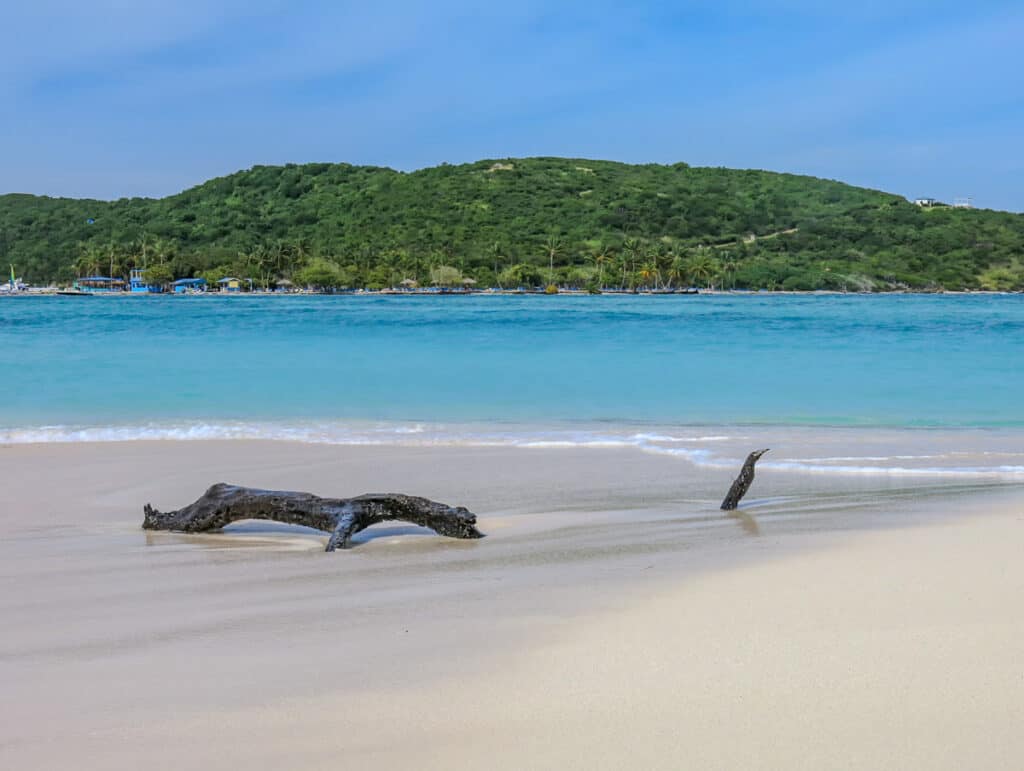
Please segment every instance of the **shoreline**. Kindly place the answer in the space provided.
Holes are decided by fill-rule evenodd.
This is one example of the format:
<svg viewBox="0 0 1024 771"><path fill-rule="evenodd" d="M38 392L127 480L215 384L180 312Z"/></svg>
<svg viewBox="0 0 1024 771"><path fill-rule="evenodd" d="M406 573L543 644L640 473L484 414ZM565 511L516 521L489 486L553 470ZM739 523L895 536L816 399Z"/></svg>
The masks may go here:
<svg viewBox="0 0 1024 771"><path fill-rule="evenodd" d="M72 453L76 447L102 452L104 447L137 445L160 453L159 446L223 447L225 452L245 451L247 446L263 446L276 453L359 452L385 453L468 452L528 454L556 450L581 453L601 464L604 456L625 453L641 458L663 458L674 464L674 475L735 473L750 450L763 447L774 448L759 462L758 469L790 480L787 490L803 478L820 480L813 486L888 484L922 485L982 483L1024 483L1024 450L1020 448L1023 426L934 426L715 424L674 424L641 422L573 421L530 423L479 421L451 421L445 422L293 419L272 421L155 421L95 426L58 424L0 428L0 450L9 457L23 448L65 448Z"/></svg>
<svg viewBox="0 0 1024 771"><path fill-rule="evenodd" d="M696 291L679 290L663 291L637 291L606 289L596 293L575 289L561 289L553 294L542 290L518 290L504 289L433 291L397 290L346 290L334 292L306 291L277 291L261 290L242 292L191 292L183 293L101 292L82 291L79 295L98 297L192 297L200 296L227 297L275 297L290 296L309 297L313 296L348 297L380 296L395 297L416 297L547 296L570 296L574 297L621 296L627 297L650 296L664 297L725 296L857 296L900 295L923 296L949 295L958 296L1015 296L1024 294L1024 290L1011 291L952 289L917 290L909 289L866 291L816 290L717 289L701 288ZM6 291L0 292L0 297L27 297L56 296L67 288L50 287L43 289L29 289L12 292Z"/></svg>

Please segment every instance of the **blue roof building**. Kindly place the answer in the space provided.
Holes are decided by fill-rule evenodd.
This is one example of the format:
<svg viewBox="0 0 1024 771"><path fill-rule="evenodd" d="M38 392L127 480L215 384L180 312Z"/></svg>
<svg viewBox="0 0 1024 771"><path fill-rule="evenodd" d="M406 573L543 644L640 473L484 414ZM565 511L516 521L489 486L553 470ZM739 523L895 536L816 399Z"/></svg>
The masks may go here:
<svg viewBox="0 0 1024 771"><path fill-rule="evenodd" d="M80 278L74 282L74 286L83 291L95 293L100 293L119 292L124 291L125 283L122 279L103 276L91 276Z"/></svg>
<svg viewBox="0 0 1024 771"><path fill-rule="evenodd" d="M207 285L206 279L200 278L183 278L172 283L174 294L182 294L192 292L205 292Z"/></svg>
<svg viewBox="0 0 1024 771"><path fill-rule="evenodd" d="M146 270L138 268L133 268L130 272L130 280L129 285L131 293L162 293L164 290L163 286L155 284L148 283L144 275Z"/></svg>

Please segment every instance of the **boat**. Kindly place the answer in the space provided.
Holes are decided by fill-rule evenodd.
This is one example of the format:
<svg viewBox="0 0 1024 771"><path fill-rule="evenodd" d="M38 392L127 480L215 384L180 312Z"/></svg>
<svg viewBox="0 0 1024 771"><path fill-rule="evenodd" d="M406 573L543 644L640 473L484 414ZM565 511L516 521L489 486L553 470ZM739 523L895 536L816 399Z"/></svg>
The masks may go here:
<svg viewBox="0 0 1024 771"><path fill-rule="evenodd" d="M59 290L55 293L58 295L65 296L92 296L93 293L81 290L76 288L69 289Z"/></svg>
<svg viewBox="0 0 1024 771"><path fill-rule="evenodd" d="M15 268L12 263L10 267L10 279L6 284L0 285L0 293L11 295L26 292L28 288L26 284L20 279L16 278Z"/></svg>

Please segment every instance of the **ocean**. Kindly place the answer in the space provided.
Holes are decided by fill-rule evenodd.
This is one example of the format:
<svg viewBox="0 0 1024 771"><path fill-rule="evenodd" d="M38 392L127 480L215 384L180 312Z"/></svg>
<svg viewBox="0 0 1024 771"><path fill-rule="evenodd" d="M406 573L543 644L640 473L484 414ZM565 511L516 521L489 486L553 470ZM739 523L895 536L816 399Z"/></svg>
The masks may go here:
<svg viewBox="0 0 1024 771"><path fill-rule="evenodd" d="M364 296L16 297L0 299L1 393L0 444L143 439L270 439L333 444L464 444L486 446L624 446L677 455L693 463L733 463L737 452L716 450L760 438L799 437L800 454L773 461L840 473L892 473L994 475L1018 479L1024 471L1024 295L730 295L689 296Z"/></svg>

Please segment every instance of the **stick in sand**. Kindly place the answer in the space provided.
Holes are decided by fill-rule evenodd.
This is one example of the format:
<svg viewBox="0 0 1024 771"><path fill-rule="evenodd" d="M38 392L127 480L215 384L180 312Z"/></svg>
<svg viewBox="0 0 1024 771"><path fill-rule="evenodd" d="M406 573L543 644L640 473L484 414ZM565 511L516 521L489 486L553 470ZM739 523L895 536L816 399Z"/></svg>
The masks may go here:
<svg viewBox="0 0 1024 771"><path fill-rule="evenodd" d="M739 503L750 487L755 477L755 464L768 450L768 448L751 452L748 456L738 476L732 485L720 507L724 511L731 511L736 509Z"/></svg>

